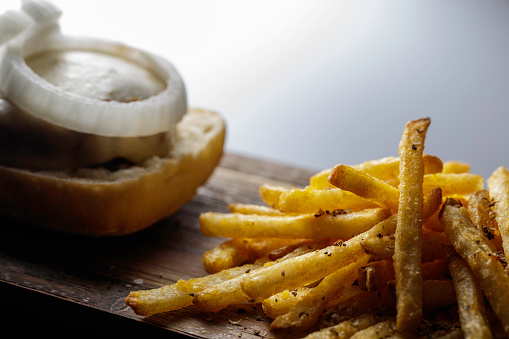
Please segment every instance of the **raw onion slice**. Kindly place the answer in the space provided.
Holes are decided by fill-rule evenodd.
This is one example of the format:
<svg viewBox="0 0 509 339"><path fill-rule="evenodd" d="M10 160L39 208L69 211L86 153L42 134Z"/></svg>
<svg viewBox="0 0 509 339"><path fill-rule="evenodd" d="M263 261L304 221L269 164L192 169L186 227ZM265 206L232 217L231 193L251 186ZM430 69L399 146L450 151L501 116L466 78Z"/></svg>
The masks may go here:
<svg viewBox="0 0 509 339"><path fill-rule="evenodd" d="M57 7L49 1L41 0L22 0L22 10L28 14L34 21L39 22L47 21L52 20L57 21L63 12Z"/></svg>
<svg viewBox="0 0 509 339"><path fill-rule="evenodd" d="M14 10L10 10L0 15L0 46L10 40L23 31L32 23L32 19L26 13L19 11Z"/></svg>
<svg viewBox="0 0 509 339"><path fill-rule="evenodd" d="M146 136L171 131L187 111L187 98L184 84L178 72L172 64L156 55L116 42L96 38L67 36L61 33L56 19L60 16L50 11L32 9L28 10L36 21L30 27L3 46L4 53L0 66L0 92L14 104L23 110L45 121L74 131L109 137L131 137ZM25 62L25 58L40 53L55 51L71 51L73 50L90 51L108 54L130 61L160 77L166 85L164 90L146 99L130 102L104 101L98 99L81 96L64 90L50 83L35 73Z"/></svg>

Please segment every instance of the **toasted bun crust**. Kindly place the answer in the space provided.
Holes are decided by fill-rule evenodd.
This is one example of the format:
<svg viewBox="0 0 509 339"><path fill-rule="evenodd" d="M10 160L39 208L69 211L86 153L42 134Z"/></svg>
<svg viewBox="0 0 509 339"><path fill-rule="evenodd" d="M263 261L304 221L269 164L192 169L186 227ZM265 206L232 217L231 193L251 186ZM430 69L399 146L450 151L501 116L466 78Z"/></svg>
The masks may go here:
<svg viewBox="0 0 509 339"><path fill-rule="evenodd" d="M198 187L208 179L221 158L225 136L225 125L221 116L214 112L192 108L178 125L173 147L167 157L152 157L140 165L112 172L103 168L83 169L69 173L58 171L34 171L0 166L0 214L63 232L91 236L116 236L128 234L141 230L174 213L185 203L193 198Z"/></svg>

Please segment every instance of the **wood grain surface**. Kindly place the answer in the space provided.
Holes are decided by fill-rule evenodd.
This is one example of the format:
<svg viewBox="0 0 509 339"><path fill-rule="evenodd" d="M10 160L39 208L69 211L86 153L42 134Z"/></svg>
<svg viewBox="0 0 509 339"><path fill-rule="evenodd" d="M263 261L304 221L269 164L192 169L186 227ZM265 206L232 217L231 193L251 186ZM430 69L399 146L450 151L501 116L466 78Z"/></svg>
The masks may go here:
<svg viewBox="0 0 509 339"><path fill-rule="evenodd" d="M55 233L40 229L11 220L0 219L0 301L3 312L0 333L23 334L76 334L91 335L104 334L132 337L142 335L149 337L175 335L198 338L247 338L274 337L268 330L269 321L263 313L260 306L245 304L232 306L216 314L202 313L191 307L182 310L145 317L135 315L124 303L125 297L133 290L156 288L176 281L206 275L201 262L202 254L225 239L205 237L199 232L198 214L207 211L227 211L228 203L237 202L262 204L258 191L259 185L265 183L289 187L294 186L301 187L307 185L311 172L226 153L218 167L207 183L200 188L195 198L172 216L136 234L115 238L85 238Z"/></svg>

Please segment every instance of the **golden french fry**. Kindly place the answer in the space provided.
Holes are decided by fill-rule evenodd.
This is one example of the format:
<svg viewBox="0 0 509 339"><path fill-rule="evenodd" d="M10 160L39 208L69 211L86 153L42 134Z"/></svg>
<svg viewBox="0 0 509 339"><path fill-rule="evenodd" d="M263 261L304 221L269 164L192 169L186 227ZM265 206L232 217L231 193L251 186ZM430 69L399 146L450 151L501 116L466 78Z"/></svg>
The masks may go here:
<svg viewBox="0 0 509 339"><path fill-rule="evenodd" d="M465 162L457 161L445 161L444 163L443 161L443 166L442 173L469 173L470 169L470 164L469 164Z"/></svg>
<svg viewBox="0 0 509 339"><path fill-rule="evenodd" d="M328 275L296 305L286 314L278 316L271 324L270 328L273 333L279 333L283 331L291 333L297 330L306 330L316 323L319 318L324 312L325 307L334 299L345 292L347 288L353 284L357 278L358 270L367 263L370 258L366 253L358 257L356 261Z"/></svg>
<svg viewBox="0 0 509 339"><path fill-rule="evenodd" d="M379 206L350 192L336 188L324 189L314 189L310 187L302 189L292 189L281 193L279 197L279 210L285 213L315 213L320 210L331 211L338 209L349 209L353 211L357 211L363 209L379 207Z"/></svg>
<svg viewBox="0 0 509 339"><path fill-rule="evenodd" d="M494 171L488 179L487 182L489 193L494 202L493 209L495 213L495 219L497 222L502 240L502 244L507 261L509 257L509 172L505 167L501 166Z"/></svg>
<svg viewBox="0 0 509 339"><path fill-rule="evenodd" d="M242 275L247 271L261 267L263 263L258 263L254 264L249 264L221 271L215 274L209 275L203 277L186 280L180 280L173 284L154 289L147 290L133 291L129 294L125 301L128 306L131 307L136 314L145 316L180 309L192 305L195 293L207 288Z"/></svg>
<svg viewBox="0 0 509 339"><path fill-rule="evenodd" d="M340 189L351 192L380 206L388 208L393 211L397 211L399 202L399 191L394 187L364 172L345 165L338 165L334 167L329 176L329 182Z"/></svg>
<svg viewBox="0 0 509 339"><path fill-rule="evenodd" d="M262 260L258 260L255 264L259 262L264 263L263 267L256 267L252 269L248 269L244 271L245 274L239 275L233 278L207 287L194 294L193 304L201 311L210 312L217 312L226 307L235 304L241 303L249 300L248 296L242 291L241 287L242 281L258 271L266 267L287 261L315 250L323 245L324 241L313 241L315 242L305 244L297 248L292 252L280 258L275 262Z"/></svg>
<svg viewBox="0 0 509 339"><path fill-rule="evenodd" d="M413 332L419 326L422 316L422 269L421 265L422 249L423 199L423 183L424 169L422 158L426 133L430 122L429 118L407 122L399 146L400 163L399 184L400 197L399 195L398 219L395 243L394 265L396 276L397 300L397 316L396 320L398 333Z"/></svg>
<svg viewBox="0 0 509 339"><path fill-rule="evenodd" d="M445 246L450 244L444 233L429 232L422 235L422 255L421 259L422 263L431 262L438 259L445 258ZM376 257L383 259L393 259L395 244L395 239L394 235L383 236L363 239L362 245L366 251Z"/></svg>
<svg viewBox="0 0 509 339"><path fill-rule="evenodd" d="M494 214L491 208L490 196L488 190L481 190L472 194L469 200L467 207L470 217L474 225L480 230L482 235L486 238L486 242L490 247L493 252L497 251L497 243L502 244L499 233L497 232L494 220Z"/></svg>
<svg viewBox="0 0 509 339"><path fill-rule="evenodd" d="M336 325L324 328L318 331L309 334L303 339L345 339L349 338L353 335L359 331L369 327L385 319L371 314L363 314L344 321Z"/></svg>
<svg viewBox="0 0 509 339"><path fill-rule="evenodd" d="M300 239L280 239L276 238L262 239L240 238L234 238L221 243L212 249L204 253L202 257L202 264L207 273L216 273L222 270L248 263L252 263L256 260L266 255L270 252L281 247L300 242Z"/></svg>
<svg viewBox="0 0 509 339"><path fill-rule="evenodd" d="M298 256L311 251L323 248L330 245L334 242L330 239L316 239L318 240L310 239L304 239L306 240L301 240L294 243L283 246L273 250L267 253L267 258L272 261L276 261L282 258L286 259L293 256Z"/></svg>
<svg viewBox="0 0 509 339"><path fill-rule="evenodd" d="M238 239L233 239L223 242L212 249L204 253L202 257L202 265L207 273L216 273L225 269L241 265L250 261L251 257L248 249L245 243L245 239L240 238Z"/></svg>
<svg viewBox="0 0 509 339"><path fill-rule="evenodd" d="M361 244L364 239L395 232L397 221L397 215L394 215L382 221L367 231L354 237L343 243L339 242L320 250L275 264L264 268L246 278L242 284L242 288L251 298L254 302L259 302L277 293L287 290L291 290L295 288L315 282L333 272L337 269L354 261L356 256L360 255L365 252ZM430 217L438 209L442 202L441 190L438 188L430 192L424 197L423 214L424 220ZM284 276L280 273L284 271Z"/></svg>
<svg viewBox="0 0 509 339"><path fill-rule="evenodd" d="M377 208L351 212L336 211L313 214L280 216L250 215L235 213L219 213L209 212L201 214L199 218L202 234L209 236L235 238L245 237L250 238L293 238L308 239L337 238L346 239L363 232L390 216L390 210Z"/></svg>
<svg viewBox="0 0 509 339"><path fill-rule="evenodd" d="M288 188L266 184L264 184L259 186L259 192L260 196L264 203L265 203L269 206L275 209L278 209L279 205L279 198L280 194L288 190Z"/></svg>
<svg viewBox="0 0 509 339"><path fill-rule="evenodd" d="M459 195L465 195L473 193L484 188L484 181L482 176L476 174L466 173L437 173L433 174L428 174L423 177L423 191L425 193L434 188L440 187L444 196Z"/></svg>
<svg viewBox="0 0 509 339"><path fill-rule="evenodd" d="M478 283L468 265L452 248L448 247L447 260L450 273L453 281L458 303L458 311L462 328L466 338L491 338L492 336L489 323L487 319L484 301L484 296Z"/></svg>
<svg viewBox="0 0 509 339"><path fill-rule="evenodd" d="M276 294L262 301L262 306L265 313L269 318L274 319L279 316L288 313L294 306L314 288L306 286L302 286L291 291L287 290Z"/></svg>
<svg viewBox="0 0 509 339"><path fill-rule="evenodd" d="M233 203L228 205L228 209L233 213L249 214L268 215L284 215L280 210L267 206L251 204Z"/></svg>
<svg viewBox="0 0 509 339"><path fill-rule="evenodd" d="M480 285L483 292L490 304L494 312L497 316L506 334L509 335L509 298L509 276L504 272L504 268L496 254L491 251L486 239L478 229L473 224L469 216L467 209L454 200L449 198L444 204L439 217L445 228L445 232L449 240L456 251L468 264Z"/></svg>
<svg viewBox="0 0 509 339"><path fill-rule="evenodd" d="M331 246L277 263L263 268L252 274L243 281L242 286L243 291L255 302L260 302L273 295L286 290L291 290L317 281L332 273L338 269L355 261L357 257L363 254L364 250L360 244L340 241Z"/></svg>
<svg viewBox="0 0 509 339"><path fill-rule="evenodd" d="M400 161L399 157L391 156L375 160L370 160L351 167L364 172L378 179L385 181L398 178ZM331 168L320 171L310 178L310 186L315 189L322 189L334 187L333 185L328 182L328 177L332 169ZM424 154L423 157L423 161L425 174L439 173L442 172L443 166L441 159L435 156Z"/></svg>

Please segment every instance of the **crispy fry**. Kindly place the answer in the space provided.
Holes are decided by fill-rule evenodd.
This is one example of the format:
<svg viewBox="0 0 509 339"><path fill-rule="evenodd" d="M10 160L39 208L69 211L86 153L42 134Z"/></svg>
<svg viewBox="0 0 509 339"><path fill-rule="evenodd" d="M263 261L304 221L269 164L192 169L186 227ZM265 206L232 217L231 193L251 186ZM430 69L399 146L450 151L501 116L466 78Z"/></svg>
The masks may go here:
<svg viewBox="0 0 509 339"><path fill-rule="evenodd" d="M315 213L321 210L327 210L332 211L338 209L349 209L353 211L357 211L362 209L379 207L377 205L350 192L336 188L324 189L314 189L310 187L302 189L292 189L281 193L279 197L279 210L285 213Z"/></svg>
<svg viewBox="0 0 509 339"><path fill-rule="evenodd" d="M449 242L443 233L428 232L422 235L422 244L423 242L421 261L424 262L430 262L441 258L445 258L445 246L449 244ZM390 259L394 256L395 240L394 235L381 236L379 237L363 239L362 245L366 251L381 259Z"/></svg>
<svg viewBox="0 0 509 339"><path fill-rule="evenodd" d="M274 319L279 316L288 313L292 308L296 306L298 302L310 292L314 288L306 286L302 286L291 291L287 290L276 294L262 301L262 306L265 313L269 318Z"/></svg>
<svg viewBox="0 0 509 339"><path fill-rule="evenodd" d="M283 215L283 213L279 210L271 207L259 205L251 204L232 203L228 205L228 209L233 213L249 214L266 215Z"/></svg>
<svg viewBox="0 0 509 339"><path fill-rule="evenodd" d="M394 264L396 276L397 296L397 307L398 311L396 320L398 333L412 332L419 326L422 315L422 270L421 266L422 246L421 238L423 218L423 190L422 186L424 171L422 157L426 133L430 122L430 118L408 122L405 127L399 146L400 161L399 188L400 192L395 245Z"/></svg>
<svg viewBox="0 0 509 339"><path fill-rule="evenodd" d="M297 257L315 250L323 245L324 241L313 241L315 242L305 244L295 249L290 253L280 258L275 262L270 261L266 262L264 260L264 266L245 270L243 274L237 276L232 279L215 284L201 290L194 294L193 304L200 310L208 312L217 312L226 307L235 304L244 302L249 300L249 297L242 291L241 287L242 281L263 268L290 260Z"/></svg>
<svg viewBox="0 0 509 339"><path fill-rule="evenodd" d="M202 257L202 264L207 273L216 273L222 270L248 263L252 263L256 260L266 255L270 252L281 247L300 242L300 239L280 239L276 238L262 239L238 238L234 238L221 243L212 249L204 253Z"/></svg>
<svg viewBox="0 0 509 339"><path fill-rule="evenodd" d="M209 275L199 278L195 278L187 280L180 280L173 284L154 289L135 291L130 292L126 300L126 304L131 307L136 314L145 316L179 309L192 305L193 299L193 295L198 292L209 287L237 277L244 274L248 270L255 269L261 267L263 262L254 264L250 264L221 271L215 274Z"/></svg>
<svg viewBox="0 0 509 339"><path fill-rule="evenodd" d="M489 197L489 192L486 190L481 190L472 194L469 200L467 207L470 217L473 223L485 238L487 244L493 252L497 251L497 243L501 244L500 234L497 232L494 220L494 214L491 208L491 203Z"/></svg>
<svg viewBox="0 0 509 339"><path fill-rule="evenodd" d="M484 188L484 181L481 175L467 173L438 173L434 174L428 174L423 177L423 191L425 193L434 188L439 187L441 188L444 196L457 195L465 195L473 193Z"/></svg>
<svg viewBox="0 0 509 339"><path fill-rule="evenodd" d="M242 289L250 296L253 301L258 302L285 290L290 290L311 283L320 279L331 273L340 267L344 266L354 261L355 256L361 255L364 251L361 244L364 239L371 237L375 237L379 234L383 235L395 232L397 221L397 215L393 215L379 223L369 230L344 242L343 244L337 243L322 250L313 252L293 259L264 268L246 278L242 285ZM424 201L423 214L424 220L435 213L442 201L441 190L438 188L424 196ZM282 271L285 271L285 276L280 275Z"/></svg>
<svg viewBox="0 0 509 339"><path fill-rule="evenodd" d="M380 206L385 207L393 211L398 211L399 191L392 186L364 172L345 165L338 165L334 167L329 176L329 182L340 189L351 192Z"/></svg>
<svg viewBox="0 0 509 339"><path fill-rule="evenodd" d="M251 238L300 238L304 239L337 238L346 239L363 232L379 222L390 216L390 210L378 208L376 209L368 209L356 212L336 211L313 214L282 216L248 215L233 213L228 214L208 212L200 215L201 230L204 235L234 238L246 237Z"/></svg>
<svg viewBox="0 0 509 339"><path fill-rule="evenodd" d="M443 161L443 166L442 173L469 173L470 171L470 164L466 163L467 162L455 161L445 161L444 163Z"/></svg>
<svg viewBox="0 0 509 339"><path fill-rule="evenodd" d="M490 250L490 246L486 243L486 239L481 233L473 224L469 217L467 209L454 200L449 198L444 204L439 217L445 228L445 232L447 236L457 253L466 261L480 285L483 292L503 327L506 335L509 335L509 298L509 277L504 271L504 269L497 256Z"/></svg>
<svg viewBox="0 0 509 339"><path fill-rule="evenodd" d="M467 263L450 247L448 247L447 260L448 265L453 281L458 303L458 311L462 328L466 338L491 338L492 336L488 320L486 314L483 295L480 287Z"/></svg>
<svg viewBox="0 0 509 339"><path fill-rule="evenodd" d="M369 327L385 319L374 315L368 314L362 314L362 315L351 318L340 323L336 325L325 328L307 335L304 339L347 339L359 331Z"/></svg>
<svg viewBox="0 0 509 339"><path fill-rule="evenodd" d="M427 174L423 176L423 193L427 193L432 189L438 187L442 189L444 196L449 196L454 197L467 195L484 188L484 181L482 176L469 173L436 173L434 174ZM399 179L394 179L385 182L388 184L397 188L399 184Z"/></svg>
<svg viewBox="0 0 509 339"><path fill-rule="evenodd" d="M304 330L309 328L316 323L316 322L323 313L326 306L339 295L343 294L349 286L353 284L357 278L359 268L367 264L370 256L366 254L358 256L356 261L328 275L294 307L287 313L276 318L271 324L270 328L272 332L277 333L283 330L290 333L296 330Z"/></svg>
<svg viewBox="0 0 509 339"><path fill-rule="evenodd" d="M259 193L262 200L269 206L275 209L279 209L279 198L280 194L288 190L288 188L277 186L265 184L264 184L259 187Z"/></svg>
<svg viewBox="0 0 509 339"><path fill-rule="evenodd" d="M494 200L494 204L493 209L495 213L495 219L496 219L502 240L502 244L507 261L509 257L509 171L501 165L490 176L487 181L488 188L492 199Z"/></svg>
<svg viewBox="0 0 509 339"><path fill-rule="evenodd" d="M250 296L251 300L255 302L259 302L275 294L285 290L289 290L318 281L334 271L355 261L358 256L363 254L364 252L360 244L344 242L346 243L339 242L334 245L269 266L259 270L243 281L242 288L246 294Z"/></svg>
<svg viewBox="0 0 509 339"><path fill-rule="evenodd" d="M394 179L398 179L399 173L400 157L389 156L387 157L375 160L370 160L351 167L364 172L378 179L385 181ZM315 189L333 188L334 186L328 182L328 177L332 169L332 168L320 171L310 178L310 186ZM425 174L439 173L442 172L443 166L441 159L435 156L424 154L423 157L423 161Z"/></svg>

